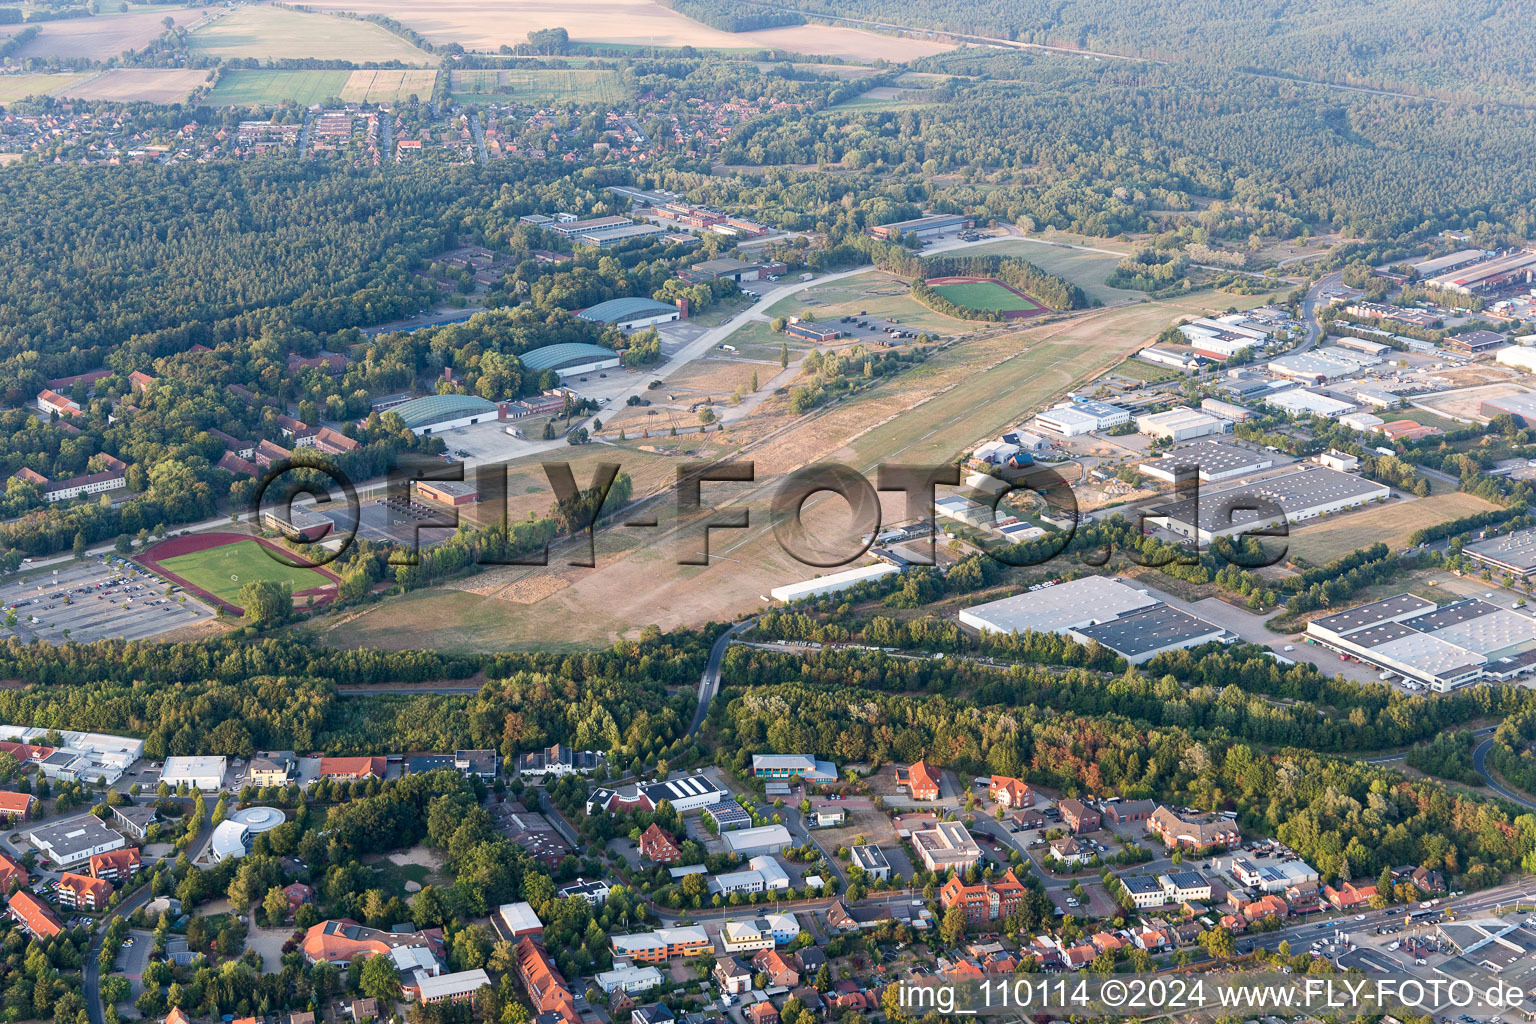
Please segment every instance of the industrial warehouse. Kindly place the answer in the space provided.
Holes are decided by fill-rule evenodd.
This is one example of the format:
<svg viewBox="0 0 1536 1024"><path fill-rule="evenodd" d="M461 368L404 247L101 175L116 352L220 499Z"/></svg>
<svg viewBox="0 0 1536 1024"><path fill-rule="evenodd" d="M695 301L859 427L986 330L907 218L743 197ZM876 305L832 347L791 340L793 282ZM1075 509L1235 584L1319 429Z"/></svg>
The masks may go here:
<svg viewBox="0 0 1536 1024"><path fill-rule="evenodd" d="M1536 573L1536 529L1528 529L1464 545L1461 553L1476 562L1520 580L1530 580Z"/></svg>
<svg viewBox="0 0 1536 1024"><path fill-rule="evenodd" d="M1121 655L1131 664L1140 664L1164 652L1189 648L1215 641L1229 642L1232 638L1224 628L1167 605L1118 577L1087 576L959 611L959 622L981 632L1010 633L1038 632L1061 635L1083 644L1097 643Z"/></svg>
<svg viewBox="0 0 1536 1024"><path fill-rule="evenodd" d="M1440 607L1427 599L1405 593L1312 621L1306 629L1309 641L1369 664L1436 692L1446 692L1483 679L1506 681L1536 670L1536 618L1477 599L1467 599Z"/></svg>
<svg viewBox="0 0 1536 1024"><path fill-rule="evenodd" d="M1300 522L1391 497L1389 486L1315 465L1292 474L1201 494L1198 498L1198 520L1193 498L1149 509L1146 516L1173 533L1205 545L1218 538L1259 531L1279 524ZM1260 502L1268 503L1267 509L1257 507Z"/></svg>
<svg viewBox="0 0 1536 1024"><path fill-rule="evenodd" d="M1170 483L1174 482L1177 469L1181 466L1195 467L1199 481L1213 482L1247 475L1275 467L1274 456L1215 441L1199 441L1174 450L1154 460L1141 463L1138 470L1148 476Z"/></svg>

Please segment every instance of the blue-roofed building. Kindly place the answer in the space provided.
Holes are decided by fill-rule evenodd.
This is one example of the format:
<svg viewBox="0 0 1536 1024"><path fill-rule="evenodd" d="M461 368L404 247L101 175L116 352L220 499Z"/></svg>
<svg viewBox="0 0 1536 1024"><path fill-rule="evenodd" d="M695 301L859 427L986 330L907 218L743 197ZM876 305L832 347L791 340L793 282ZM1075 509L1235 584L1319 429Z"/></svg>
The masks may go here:
<svg viewBox="0 0 1536 1024"><path fill-rule="evenodd" d="M578 311L577 316L585 320L612 325L623 331L629 331L680 319L682 313L676 306L642 297L625 297L607 300L584 310Z"/></svg>
<svg viewBox="0 0 1536 1024"><path fill-rule="evenodd" d="M411 400L389 410L403 418L406 427L418 435L440 433L445 430L501 419L501 410L497 405L482 398L468 395L445 394L428 396Z"/></svg>
<svg viewBox="0 0 1536 1024"><path fill-rule="evenodd" d="M612 350L600 346L581 343L560 343L529 350L519 357L525 369L539 373L552 369L563 378L616 367L620 364L619 356Z"/></svg>

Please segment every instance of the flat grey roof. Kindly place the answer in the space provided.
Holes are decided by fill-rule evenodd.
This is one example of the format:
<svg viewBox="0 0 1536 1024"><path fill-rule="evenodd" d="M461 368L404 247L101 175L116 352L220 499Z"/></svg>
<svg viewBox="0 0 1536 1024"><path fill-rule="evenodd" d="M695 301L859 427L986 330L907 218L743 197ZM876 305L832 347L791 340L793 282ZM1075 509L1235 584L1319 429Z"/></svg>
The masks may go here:
<svg viewBox="0 0 1536 1024"><path fill-rule="evenodd" d="M850 850L855 863L865 870L884 868L889 869L889 864L882 850L877 846L871 844L855 846Z"/></svg>
<svg viewBox="0 0 1536 1024"><path fill-rule="evenodd" d="M1315 625L1340 634L1346 634L1354 630L1386 621L1400 618L1416 612L1432 611L1437 606L1429 600L1410 594L1402 594L1349 609L1314 621Z"/></svg>
<svg viewBox="0 0 1536 1024"><path fill-rule="evenodd" d="M1513 567L1523 572L1536 571L1536 529L1528 529L1465 545L1463 551L1470 555L1483 558Z"/></svg>
<svg viewBox="0 0 1536 1024"><path fill-rule="evenodd" d="M1412 629L1400 622L1390 621L1370 626L1349 634L1350 642L1366 648L1374 648L1414 634L1416 630Z"/></svg>
<svg viewBox="0 0 1536 1024"><path fill-rule="evenodd" d="M1129 658L1181 644L1187 644L1223 631L1222 627L1165 604L1158 604L1129 612L1111 621L1082 628L1076 631Z"/></svg>
<svg viewBox="0 0 1536 1024"><path fill-rule="evenodd" d="M1172 474L1179 465L1194 465L1203 480L1215 475L1224 475L1240 470L1250 469L1255 471L1275 465L1273 456L1214 441L1198 441L1173 450L1159 458L1141 464L1142 470L1153 469Z"/></svg>
<svg viewBox="0 0 1536 1024"><path fill-rule="evenodd" d="M974 627L1005 633L1030 631L1060 633L1065 630L1111 619L1123 613L1159 603L1156 599L1116 578L1103 576L1086 576L1081 578L965 609L960 612L961 620Z"/></svg>
<svg viewBox="0 0 1536 1024"><path fill-rule="evenodd" d="M98 818L91 814L86 814L38 827L29 831L28 835L35 845L48 847L59 857L66 858L80 851L90 849L112 840L121 838L118 834L104 825Z"/></svg>
<svg viewBox="0 0 1536 1024"><path fill-rule="evenodd" d="M1430 633L1435 632L1446 627L1500 611L1498 607L1478 599L1472 599L1445 606L1407 620L1405 624L1419 631Z"/></svg>
<svg viewBox="0 0 1536 1024"><path fill-rule="evenodd" d="M1310 467L1297 473L1201 494L1199 529L1216 532L1251 523L1270 521L1272 517L1248 506L1261 499L1274 503L1288 516L1344 500L1367 497L1390 489L1384 485L1322 467ZM1193 520L1194 498L1151 509L1147 515L1167 518L1188 524Z"/></svg>

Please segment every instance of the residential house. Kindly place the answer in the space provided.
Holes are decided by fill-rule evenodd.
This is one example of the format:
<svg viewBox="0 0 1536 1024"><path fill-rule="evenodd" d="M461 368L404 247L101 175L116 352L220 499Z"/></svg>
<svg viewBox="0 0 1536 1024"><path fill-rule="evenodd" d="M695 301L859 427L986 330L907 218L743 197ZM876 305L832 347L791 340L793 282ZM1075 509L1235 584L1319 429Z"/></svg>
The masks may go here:
<svg viewBox="0 0 1536 1024"><path fill-rule="evenodd" d="M1370 900L1378 895L1377 885L1373 883L1358 886L1350 881L1337 888L1326 884L1322 890L1322 896L1330 905L1340 910L1351 910L1369 905Z"/></svg>
<svg viewBox="0 0 1536 1024"><path fill-rule="evenodd" d="M8 915L21 926L27 933L38 939L44 940L52 938L64 931L64 926L47 906L37 897L23 888L12 894L7 901Z"/></svg>
<svg viewBox="0 0 1536 1024"><path fill-rule="evenodd" d="M914 800L931 801L939 798L941 777L939 771L928 766L923 759L908 767L897 767L896 772L898 788L907 791Z"/></svg>
<svg viewBox="0 0 1536 1024"><path fill-rule="evenodd" d="M769 949L759 951L753 956L752 963L755 968L768 976L770 985L777 986L793 987L799 984L799 974L786 957L775 950Z"/></svg>
<svg viewBox="0 0 1536 1024"><path fill-rule="evenodd" d="M1092 859L1093 855L1084 845L1080 843L1072 836L1067 836L1052 841L1049 845L1051 856L1065 865L1074 868Z"/></svg>
<svg viewBox="0 0 1536 1024"><path fill-rule="evenodd" d="M751 990L753 971L738 956L717 958L712 974L722 993L731 996L741 995Z"/></svg>
<svg viewBox="0 0 1536 1024"><path fill-rule="evenodd" d="M111 883L106 880L72 872L64 872L59 880L56 891L57 897L61 904L72 909L98 910L104 908L114 888Z"/></svg>
<svg viewBox="0 0 1536 1024"><path fill-rule="evenodd" d="M681 861L681 852L671 836L652 823L642 835L638 845L640 856L661 864L673 864Z"/></svg>
<svg viewBox="0 0 1536 1024"><path fill-rule="evenodd" d="M93 855L89 860L90 874L95 878L118 884L132 876L142 869L142 860L140 852L137 848L125 847L119 849Z"/></svg>
<svg viewBox="0 0 1536 1024"><path fill-rule="evenodd" d="M314 902L314 889L305 883L294 882L284 887L283 891L288 904L290 914L295 914L300 906Z"/></svg>
<svg viewBox="0 0 1536 1024"><path fill-rule="evenodd" d="M1082 834L1099 830L1101 826L1101 814L1076 798L1069 797L1060 801L1057 805L1063 821L1074 834Z"/></svg>
<svg viewBox="0 0 1536 1024"><path fill-rule="evenodd" d="M3 852L0 852L0 895L9 894L13 886L23 887L28 884L30 877L24 866Z"/></svg>
<svg viewBox="0 0 1536 1024"><path fill-rule="evenodd" d="M753 1004L745 1010L744 1015L748 1024L780 1024L780 1013L770 1002L764 1001Z"/></svg>
<svg viewBox="0 0 1536 1024"><path fill-rule="evenodd" d="M1022 781L1013 777L994 775L990 778L988 797L1004 808L1016 810L1032 807L1034 801L1034 794L1030 787Z"/></svg>

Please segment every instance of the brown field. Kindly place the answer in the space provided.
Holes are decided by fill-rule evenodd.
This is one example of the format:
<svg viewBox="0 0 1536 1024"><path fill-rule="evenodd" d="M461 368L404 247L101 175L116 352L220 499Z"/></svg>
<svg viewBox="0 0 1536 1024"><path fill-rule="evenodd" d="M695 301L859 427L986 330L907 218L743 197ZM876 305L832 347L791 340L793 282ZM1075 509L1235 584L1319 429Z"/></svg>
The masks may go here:
<svg viewBox="0 0 1536 1024"><path fill-rule="evenodd" d="M413 94L424 100L432 95L437 74L435 70L412 69L408 70L361 70L352 72L340 95L341 99L347 102L373 103L388 102L403 102Z"/></svg>
<svg viewBox="0 0 1536 1024"><path fill-rule="evenodd" d="M13 56L20 58L37 57L84 58L103 60L118 56L126 50L141 48L164 32L163 19L168 16L183 26L202 20L200 9L176 8L149 12L101 16L40 23L41 33ZM0 29L0 39L7 38L27 25L13 25Z"/></svg>
<svg viewBox="0 0 1536 1024"><path fill-rule="evenodd" d="M1484 400L1528 393L1527 389L1512 383L1496 383L1445 394L1424 396L1413 400L1416 406L1449 418L1465 422L1486 422L1488 418L1480 413L1480 405Z"/></svg>
<svg viewBox="0 0 1536 1024"><path fill-rule="evenodd" d="M307 5L315 9L386 15L401 21L434 42L457 42L472 50L492 51L504 44L524 43L530 31L564 26L574 39L619 45L676 47L687 46L732 50L782 49L795 52L855 59L905 61L953 49L949 44L926 40L892 37L853 29L822 26L796 26L738 34L713 29L648 0L570 0L558 5L532 0L315 0Z"/></svg>
<svg viewBox="0 0 1536 1024"><path fill-rule="evenodd" d="M192 90L207 82L210 71L195 69L112 69L56 91L57 95L75 99L126 102L140 101L168 104L184 101Z"/></svg>
<svg viewBox="0 0 1536 1024"><path fill-rule="evenodd" d="M1320 523L1293 530L1288 542L1291 552L1316 565L1323 565L1356 550L1380 541L1395 549L1406 546L1410 535L1420 528L1494 508L1492 504L1481 498L1460 492L1453 492L1410 501L1398 500L1350 514L1328 518Z"/></svg>

